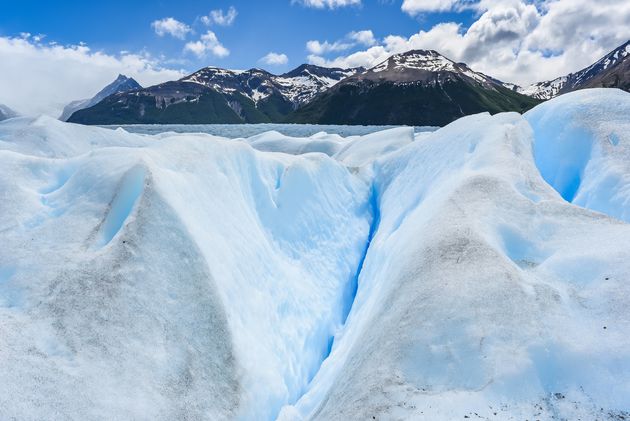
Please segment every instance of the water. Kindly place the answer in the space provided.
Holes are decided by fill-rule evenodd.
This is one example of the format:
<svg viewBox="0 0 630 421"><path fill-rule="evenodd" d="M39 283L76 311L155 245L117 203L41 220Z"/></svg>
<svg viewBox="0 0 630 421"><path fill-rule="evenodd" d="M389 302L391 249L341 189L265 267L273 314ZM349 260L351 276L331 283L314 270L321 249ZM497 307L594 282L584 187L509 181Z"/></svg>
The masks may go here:
<svg viewBox="0 0 630 421"><path fill-rule="evenodd" d="M266 123L264 124L169 124L164 125L154 124L122 125L101 126L113 129L120 127L129 132L152 135L168 132L185 133L204 133L229 138L244 138L270 131L277 131L287 136L298 137L308 137L320 132L325 132L331 134L337 134L343 137L368 134L400 126L372 126L338 125L292 124L276 124ZM421 126L423 127L414 127L415 133L434 131L438 127Z"/></svg>

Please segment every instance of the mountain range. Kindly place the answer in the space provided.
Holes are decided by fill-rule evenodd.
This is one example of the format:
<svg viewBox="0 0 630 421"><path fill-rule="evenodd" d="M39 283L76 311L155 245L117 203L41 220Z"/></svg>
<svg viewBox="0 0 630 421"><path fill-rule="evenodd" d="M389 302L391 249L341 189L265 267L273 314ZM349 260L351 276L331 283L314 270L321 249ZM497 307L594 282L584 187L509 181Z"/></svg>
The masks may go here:
<svg viewBox="0 0 630 421"><path fill-rule="evenodd" d="M538 100L522 95L503 86L501 82L474 71L462 63L456 63L432 50L414 50L395 55L375 67L347 78L299 109L288 118L290 122L328 124L368 124L444 125L463 116L486 111L493 113L508 111L523 112L537 104Z"/></svg>
<svg viewBox="0 0 630 421"><path fill-rule="evenodd" d="M526 111L542 101L573 90L594 87L614 87L630 90L630 40L587 68L563 77L525 87L503 82L473 70L463 63L457 63L433 50L414 50L392 56L372 68L328 68L305 64L285 74L275 75L258 68L242 71L207 67L181 79L143 88L132 79L121 76L93 98L68 107L68 121L86 124L251 123L378 124L409 125L444 125L463 116L483 112Z"/></svg>
<svg viewBox="0 0 630 421"><path fill-rule="evenodd" d="M284 121L291 113L340 81L365 70L361 68L353 69L324 68L312 65L303 65L290 72L277 76L258 68L243 71L229 70L213 67L206 67L177 81L171 81L143 89L113 95L92 107L73 114L69 121L88 124L179 123L259 123Z"/></svg>

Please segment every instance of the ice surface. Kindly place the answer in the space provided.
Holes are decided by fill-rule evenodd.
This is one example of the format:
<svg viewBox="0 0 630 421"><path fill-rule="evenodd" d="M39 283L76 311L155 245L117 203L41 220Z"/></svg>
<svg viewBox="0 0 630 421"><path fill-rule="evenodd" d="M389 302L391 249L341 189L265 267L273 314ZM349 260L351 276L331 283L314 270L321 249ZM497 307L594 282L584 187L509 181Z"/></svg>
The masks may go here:
<svg viewBox="0 0 630 421"><path fill-rule="evenodd" d="M318 152L330 156L335 155L341 148L345 142L339 135L333 134L331 135L324 133L315 134L310 138L286 136L276 131L269 131L264 133L247 138L246 141L254 148L261 151L278 152L282 152L294 155L299 155L312 152Z"/></svg>
<svg viewBox="0 0 630 421"><path fill-rule="evenodd" d="M1 281L0 405L3 417L42 419L56 411L62 419L122 418L167 419L215 419L236 416L245 419L273 419L282 405L296 401L317 371L349 307L355 275L364 250L370 224L370 210L366 203L370 187L340 164L321 154L298 156L258 153L245 143L199 135L147 137L103 129L75 126L59 122L24 119L1 126L3 176L0 183ZM338 224L322 224L329 218Z"/></svg>
<svg viewBox="0 0 630 421"><path fill-rule="evenodd" d="M612 90L589 90L558 97L521 116L515 113L469 116L431 133L402 127L363 135L314 132L305 136L266 130L228 139L205 133L175 133L172 129L151 135L69 124L46 118L9 120L0 124L0 419L242 419L246 420L343 419L621 419L630 413L630 259L628 123L630 94Z"/></svg>
<svg viewBox="0 0 630 421"><path fill-rule="evenodd" d="M630 221L630 106L627 99L628 93L615 89L590 89L563 95L545 103L528 112L525 116L534 129L535 137L534 150L537 164L545 180L561 193L563 198L578 205L603 212L626 221Z"/></svg>
<svg viewBox="0 0 630 421"><path fill-rule="evenodd" d="M415 139L413 129L408 127L400 127L379 132L359 137L350 138L335 155L335 158L350 167L359 167L370 163L375 159L400 148L414 141Z"/></svg>
<svg viewBox="0 0 630 421"><path fill-rule="evenodd" d="M620 419L630 412L630 353L628 347L630 288L625 280L629 271L630 229L627 224L568 205L541 179L533 157L534 132L526 120L516 114L486 115L466 117L378 161L374 168L380 220L361 271L356 299L344 329L336 337L332 352L298 405L284 408L280 419L464 419ZM577 102L594 101L585 111L595 112L601 105L595 99L607 93L589 92ZM619 108L630 105L630 95L608 92ZM608 114L591 114L591 125L606 124ZM612 115L610 127L627 122ZM537 145L541 129L535 126Z"/></svg>

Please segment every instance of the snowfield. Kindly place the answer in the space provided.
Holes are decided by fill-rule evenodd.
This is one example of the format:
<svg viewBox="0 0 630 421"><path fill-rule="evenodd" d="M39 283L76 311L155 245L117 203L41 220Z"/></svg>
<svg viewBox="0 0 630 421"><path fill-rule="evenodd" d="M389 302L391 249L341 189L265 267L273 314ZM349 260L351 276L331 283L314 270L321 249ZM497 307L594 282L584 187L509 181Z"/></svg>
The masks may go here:
<svg viewBox="0 0 630 421"><path fill-rule="evenodd" d="M48 118L14 118L0 125L0 419L41 420L171 419L307 420L388 419L618 420L630 415L630 93L599 88L562 95L524 114L470 115L434 132L414 133L413 128L395 128L359 137L320 133L307 137L289 137L273 131L246 138L230 139L203 134L169 133L150 135L64 123Z"/></svg>

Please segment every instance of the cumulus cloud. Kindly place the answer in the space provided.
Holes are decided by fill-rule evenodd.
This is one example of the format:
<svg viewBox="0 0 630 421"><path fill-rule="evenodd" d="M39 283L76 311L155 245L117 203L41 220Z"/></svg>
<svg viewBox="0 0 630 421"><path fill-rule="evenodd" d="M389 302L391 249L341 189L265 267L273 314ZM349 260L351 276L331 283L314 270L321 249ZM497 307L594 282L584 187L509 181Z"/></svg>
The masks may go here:
<svg viewBox="0 0 630 421"><path fill-rule="evenodd" d="M364 50L330 59L313 52L307 57L311 63L338 67L374 66L393 54L413 49L433 49L456 61L465 62L474 69L506 81L527 85L536 81L547 80L579 70L589 65L617 46L628 40L628 23L630 19L630 2L623 0L609 0L605 2L596 2L592 0L561 0L532 2L524 0L482 0L477 2L459 1L451 5L451 11L463 7L475 7L479 16L467 29L457 22L444 22L407 37L392 35L385 37L383 41ZM432 2L414 2L419 4Z"/></svg>
<svg viewBox="0 0 630 421"><path fill-rule="evenodd" d="M383 61L396 52L383 45L376 45L365 50L357 51L345 56L341 56L331 59L326 59L326 58L316 54L309 54L307 57L307 61L312 64L328 67L353 68L354 67L371 67Z"/></svg>
<svg viewBox="0 0 630 421"><path fill-rule="evenodd" d="M361 0L292 0L292 3L297 3L307 7L321 9L327 8L332 9L349 6L356 6L361 5Z"/></svg>
<svg viewBox="0 0 630 421"><path fill-rule="evenodd" d="M286 54L280 53L270 52L259 60L261 62L268 65L276 66L280 65L284 65L288 63L288 57Z"/></svg>
<svg viewBox="0 0 630 421"><path fill-rule="evenodd" d="M199 40L186 43L183 51L192 53L199 58L205 57L208 54L221 58L229 55L231 52L220 43L215 33L209 30L201 36Z"/></svg>
<svg viewBox="0 0 630 421"><path fill-rule="evenodd" d="M354 45L351 43L346 43L338 41L331 43L327 41L322 42L315 40L311 40L306 43L306 48L309 53L319 55L327 54L327 53L347 50Z"/></svg>
<svg viewBox="0 0 630 421"><path fill-rule="evenodd" d="M361 31L353 31L348 34L348 38L358 44L366 46L371 46L376 44L376 40L372 31L370 30L363 30Z"/></svg>
<svg viewBox="0 0 630 421"><path fill-rule="evenodd" d="M311 40L306 43L306 48L311 56L320 56L335 52L345 51L358 45L365 46L372 46L377 42L371 30L364 30L360 31L353 31L347 34L343 39L332 42L325 41Z"/></svg>
<svg viewBox="0 0 630 421"><path fill-rule="evenodd" d="M183 40L186 36L192 30L189 26L184 23L177 20L171 17L166 18L154 21L151 25L157 35L160 36L170 35L176 38Z"/></svg>
<svg viewBox="0 0 630 421"><path fill-rule="evenodd" d="M115 56L92 50L86 45L64 46L52 42L43 44L32 38L0 37L0 102L23 114L47 114L55 118L59 116L64 106L70 101L91 97L116 78L121 73L134 78L144 86L148 86L182 77L184 72L162 67L159 61L145 54L136 54L125 52Z"/></svg>
<svg viewBox="0 0 630 421"><path fill-rule="evenodd" d="M425 12L438 12L451 10L460 2L457 0L403 0L401 8L403 11L413 16Z"/></svg>
<svg viewBox="0 0 630 421"><path fill-rule="evenodd" d="M234 22L238 14L236 9L232 6L230 6L226 13L222 9L212 10L208 16L201 17L201 22L208 26L214 24L221 26L231 26Z"/></svg>

